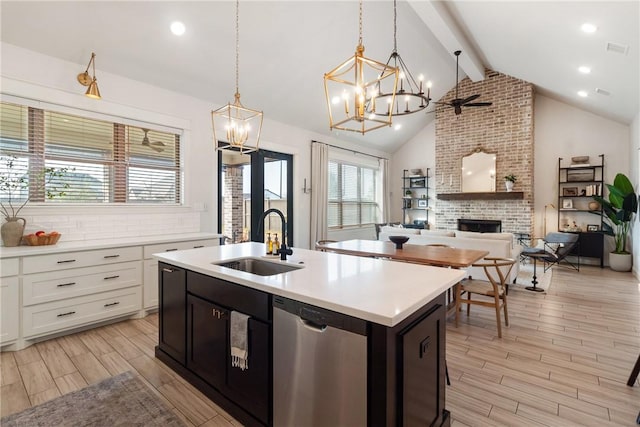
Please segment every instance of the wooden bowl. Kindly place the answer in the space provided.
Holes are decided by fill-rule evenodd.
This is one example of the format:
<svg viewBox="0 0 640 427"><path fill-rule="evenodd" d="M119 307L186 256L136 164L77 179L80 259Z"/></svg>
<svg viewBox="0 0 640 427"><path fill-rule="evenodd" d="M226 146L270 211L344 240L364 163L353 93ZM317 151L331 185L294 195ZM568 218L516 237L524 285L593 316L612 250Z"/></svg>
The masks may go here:
<svg viewBox="0 0 640 427"><path fill-rule="evenodd" d="M24 241L29 245L32 246L53 245L57 243L61 236L61 234L43 234L39 236L31 235L23 236Z"/></svg>
<svg viewBox="0 0 640 427"><path fill-rule="evenodd" d="M396 249L402 249L403 244L407 242L410 238L407 236L389 236L389 240L396 244Z"/></svg>

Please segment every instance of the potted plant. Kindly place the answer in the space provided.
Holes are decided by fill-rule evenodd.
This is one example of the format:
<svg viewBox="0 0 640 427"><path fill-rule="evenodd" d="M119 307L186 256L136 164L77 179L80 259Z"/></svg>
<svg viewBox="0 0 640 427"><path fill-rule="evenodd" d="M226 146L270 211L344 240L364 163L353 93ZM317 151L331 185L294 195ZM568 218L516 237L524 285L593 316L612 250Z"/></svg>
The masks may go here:
<svg viewBox="0 0 640 427"><path fill-rule="evenodd" d="M510 193L513 189L514 183L515 183L517 179L515 175L513 174L509 174L504 177L505 181L506 190Z"/></svg>
<svg viewBox="0 0 640 427"><path fill-rule="evenodd" d="M635 192L632 184L626 175L619 173L615 177L613 184L605 184L609 191L608 200L600 196L594 196L593 199L600 203L602 207L604 216L603 231L605 234L613 236L615 241L615 250L610 253L609 261L611 269L617 271L631 271L632 259L631 253L626 250L627 238L632 220L638 209L638 197Z"/></svg>
<svg viewBox="0 0 640 427"><path fill-rule="evenodd" d="M17 216L30 200L33 193L45 189L45 196L49 199L59 196L63 196L65 192L56 188L46 188L46 185L56 178L62 178L69 168L45 168L43 172L44 179L38 181L34 188L30 187L28 175L21 167L17 172L17 157L13 156L0 157L4 164L0 178L0 211L5 220L0 229L0 233L4 247L14 247L20 244L26 223L25 219ZM70 188L68 183L60 184L63 189Z"/></svg>

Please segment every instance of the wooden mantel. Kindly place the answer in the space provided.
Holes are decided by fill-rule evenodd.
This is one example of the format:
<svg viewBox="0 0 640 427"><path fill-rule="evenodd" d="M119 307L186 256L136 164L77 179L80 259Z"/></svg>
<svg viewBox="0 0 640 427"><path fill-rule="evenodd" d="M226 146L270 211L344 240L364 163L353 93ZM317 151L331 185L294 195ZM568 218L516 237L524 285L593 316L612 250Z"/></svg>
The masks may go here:
<svg viewBox="0 0 640 427"><path fill-rule="evenodd" d="M441 193L437 194L437 199L444 200L511 200L524 199L524 192L509 192L503 191L501 192L485 192L463 193Z"/></svg>

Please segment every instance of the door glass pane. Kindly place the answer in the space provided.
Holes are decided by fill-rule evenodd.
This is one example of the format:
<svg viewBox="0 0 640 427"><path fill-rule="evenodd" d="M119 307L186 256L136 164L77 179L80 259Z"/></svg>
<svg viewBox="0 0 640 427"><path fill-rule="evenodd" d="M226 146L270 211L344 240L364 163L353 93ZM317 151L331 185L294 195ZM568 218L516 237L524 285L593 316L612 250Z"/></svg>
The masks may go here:
<svg viewBox="0 0 640 427"><path fill-rule="evenodd" d="M221 214L222 234L232 239L232 243L242 242L250 240L249 235L251 220L251 173L250 156L246 154L241 154L227 150L223 150L222 159L222 175Z"/></svg>
<svg viewBox="0 0 640 427"><path fill-rule="evenodd" d="M287 173L288 161L274 158L265 157L264 162L264 210L275 208L282 212L286 222L288 218L287 201ZM277 234L280 244L283 240L283 236L282 223L280 217L276 214L270 214L265 218L264 225L265 240L269 232L272 239L274 241Z"/></svg>

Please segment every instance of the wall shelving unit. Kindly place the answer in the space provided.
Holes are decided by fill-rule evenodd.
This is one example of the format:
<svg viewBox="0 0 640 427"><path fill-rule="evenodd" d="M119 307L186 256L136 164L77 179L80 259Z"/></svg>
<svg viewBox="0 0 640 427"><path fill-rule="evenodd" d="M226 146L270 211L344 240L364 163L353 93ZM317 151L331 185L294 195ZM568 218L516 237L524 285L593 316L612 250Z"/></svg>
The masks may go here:
<svg viewBox="0 0 640 427"><path fill-rule="evenodd" d="M407 169L403 170L402 198L403 226L409 228L428 228L429 220L429 215L431 208L431 202L429 194L429 182L430 168L427 168L425 174L421 175L411 175ZM421 218L413 218L417 216Z"/></svg>
<svg viewBox="0 0 640 427"><path fill-rule="evenodd" d="M600 259L600 266L603 267L604 235L602 231L603 222L602 209L601 205L594 206L594 195L602 196L604 188L604 154L598 156L597 164L569 164L561 158L558 159L558 231L580 233L579 245L574 249L573 254L583 257L596 258ZM585 220L587 224L582 226L578 223L583 224Z"/></svg>

